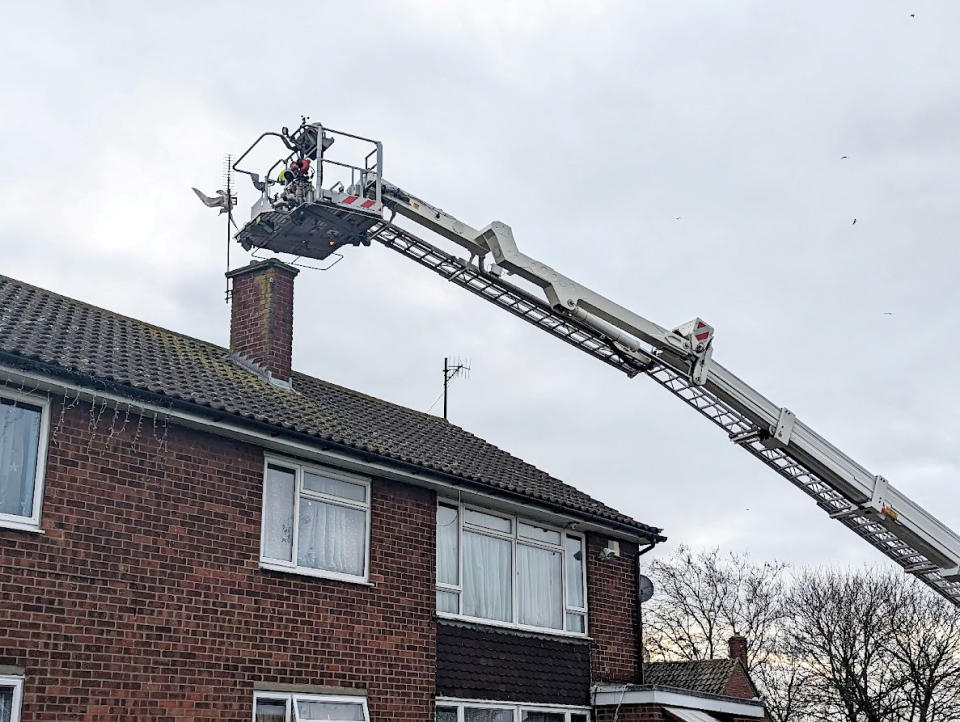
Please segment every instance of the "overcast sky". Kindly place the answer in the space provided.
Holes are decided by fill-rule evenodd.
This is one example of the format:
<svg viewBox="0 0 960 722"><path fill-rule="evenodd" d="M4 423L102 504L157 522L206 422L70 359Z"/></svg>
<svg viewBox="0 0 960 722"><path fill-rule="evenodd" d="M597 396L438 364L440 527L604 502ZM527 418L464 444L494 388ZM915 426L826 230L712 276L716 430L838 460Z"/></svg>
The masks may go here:
<svg viewBox="0 0 960 722"><path fill-rule="evenodd" d="M861 0L773 3L768 0L464 3L415 1L387 3L39 2L5 4L0 63L1 273L225 346L228 341L224 225L189 190L193 184L210 193L220 187L223 154L241 152L260 132L298 124L300 115L384 141L387 178L479 228L495 218L512 225L520 249L666 327L700 315L716 327L715 359L956 528L960 528L958 242L960 222L960 4L953 0ZM631 380L382 248L354 249L330 272L303 271L297 279L294 362L299 370L423 411L439 396L443 356L469 358L472 374L452 387L451 420L647 523L664 527L669 544L719 545L797 564L880 560L881 555L821 512L810 499L736 447L707 422L646 378ZM241 188L243 210L256 199L252 187ZM250 258L234 246L234 267Z"/></svg>

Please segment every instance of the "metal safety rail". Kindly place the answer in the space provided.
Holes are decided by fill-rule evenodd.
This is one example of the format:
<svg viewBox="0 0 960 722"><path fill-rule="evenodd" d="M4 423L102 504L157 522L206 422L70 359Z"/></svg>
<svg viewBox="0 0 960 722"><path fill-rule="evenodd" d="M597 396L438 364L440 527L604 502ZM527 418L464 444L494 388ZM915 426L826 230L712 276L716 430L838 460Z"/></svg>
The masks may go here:
<svg viewBox="0 0 960 722"><path fill-rule="evenodd" d="M873 478L892 502L887 514L868 505L875 499L854 488L849 477L831 475L820 459L807 458L795 444L778 442L768 415L749 408L757 399L742 399L741 382L715 362L705 385L694 384L682 359L662 360L655 350L648 354L622 349L610 338L479 265L446 252L414 234L385 220L371 227L368 237L432 270L445 279L506 310L630 376L644 373L725 431L729 438L814 499L823 510L940 594L960 606L960 578L945 577L943 565L951 559L934 560L931 553L920 548L926 545L909 541L913 535L894 515L922 516L925 525L939 525L945 537L955 536L943 525L869 472L844 457L860 474ZM791 435L814 437L827 450L843 455L798 421L791 421Z"/></svg>

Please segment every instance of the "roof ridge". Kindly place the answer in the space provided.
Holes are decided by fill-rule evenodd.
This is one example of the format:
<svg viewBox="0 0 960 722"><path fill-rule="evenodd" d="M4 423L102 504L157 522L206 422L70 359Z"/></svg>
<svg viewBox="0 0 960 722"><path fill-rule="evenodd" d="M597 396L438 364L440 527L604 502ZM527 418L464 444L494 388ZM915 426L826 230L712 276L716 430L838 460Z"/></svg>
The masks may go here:
<svg viewBox="0 0 960 722"><path fill-rule="evenodd" d="M515 493L530 499L657 534L661 529L642 523L479 436L442 418L299 371L293 371L294 388L303 392L281 400L276 388L230 359L229 348L0 274L0 295L6 312L0 314L0 352L94 378L175 398L351 447ZM256 381L240 383L231 368Z"/></svg>

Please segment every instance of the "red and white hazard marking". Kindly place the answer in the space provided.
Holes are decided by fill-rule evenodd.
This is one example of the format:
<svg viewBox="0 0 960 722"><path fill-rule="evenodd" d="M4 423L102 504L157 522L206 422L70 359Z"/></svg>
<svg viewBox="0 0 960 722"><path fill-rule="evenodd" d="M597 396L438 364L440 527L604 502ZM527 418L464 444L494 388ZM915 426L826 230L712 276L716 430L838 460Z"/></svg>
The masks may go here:
<svg viewBox="0 0 960 722"><path fill-rule="evenodd" d="M365 199L355 195L349 195L340 201L341 205L346 205L361 209L374 211L379 210L377 202L372 199ZM362 201L361 203L357 203L357 201Z"/></svg>

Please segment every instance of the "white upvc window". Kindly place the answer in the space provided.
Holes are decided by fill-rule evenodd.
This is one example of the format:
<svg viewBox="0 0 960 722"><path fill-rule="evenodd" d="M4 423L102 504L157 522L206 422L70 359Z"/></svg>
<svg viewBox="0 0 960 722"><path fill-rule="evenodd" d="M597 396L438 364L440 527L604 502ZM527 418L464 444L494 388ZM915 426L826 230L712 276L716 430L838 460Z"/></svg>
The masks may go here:
<svg viewBox="0 0 960 722"><path fill-rule="evenodd" d="M527 705L511 703L492 703L476 701L464 701L439 699L436 704L435 722L590 722L590 712L588 708L563 706Z"/></svg>
<svg viewBox="0 0 960 722"><path fill-rule="evenodd" d="M338 696L294 693L259 691L254 693L253 722L369 722L366 698L359 696Z"/></svg>
<svg viewBox="0 0 960 722"><path fill-rule="evenodd" d="M39 531L49 423L49 403L47 399L4 390L0 394L0 527Z"/></svg>
<svg viewBox="0 0 960 722"><path fill-rule="evenodd" d="M23 678L18 676L12 676L0 675L0 722L20 722L20 713L22 701Z"/></svg>
<svg viewBox="0 0 960 722"><path fill-rule="evenodd" d="M370 479L336 470L269 456L265 460L260 561L261 567L365 584L368 580L371 488Z"/></svg>
<svg viewBox="0 0 960 722"><path fill-rule="evenodd" d="M464 618L491 624L585 636L587 630L585 537L581 534L519 516L440 499L437 508L437 611L440 616Z"/></svg>

